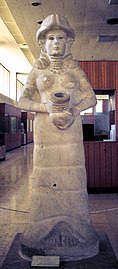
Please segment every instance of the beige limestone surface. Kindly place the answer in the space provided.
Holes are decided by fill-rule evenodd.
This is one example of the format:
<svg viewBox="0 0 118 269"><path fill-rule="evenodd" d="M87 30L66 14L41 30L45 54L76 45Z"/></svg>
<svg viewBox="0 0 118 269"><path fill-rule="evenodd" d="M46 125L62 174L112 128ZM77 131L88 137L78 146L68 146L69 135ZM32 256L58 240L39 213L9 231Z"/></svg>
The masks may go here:
<svg viewBox="0 0 118 269"><path fill-rule="evenodd" d="M73 58L70 52L70 46L74 37L73 32L65 18L58 15L51 15L45 19L36 38L41 41L42 51L40 55L28 77L23 94L19 101L19 106L23 109L35 112L34 129L34 140L33 173L32 178L33 184L32 199L31 203L29 221L21 239L20 255L27 259L31 259L33 255L59 255L62 261L77 260L94 256L99 252L99 244L97 235L92 225L89 213L88 202L88 196L86 188L86 175L83 142L82 126L80 112L85 109L95 105L96 101L95 95L85 73L81 68L78 61Z"/></svg>

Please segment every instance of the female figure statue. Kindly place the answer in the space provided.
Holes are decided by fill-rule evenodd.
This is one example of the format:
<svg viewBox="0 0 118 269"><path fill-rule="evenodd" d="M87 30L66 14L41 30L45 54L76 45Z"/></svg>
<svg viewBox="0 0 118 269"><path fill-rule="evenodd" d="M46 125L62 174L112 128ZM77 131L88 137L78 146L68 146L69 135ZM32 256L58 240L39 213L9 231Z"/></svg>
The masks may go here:
<svg viewBox="0 0 118 269"><path fill-rule="evenodd" d="M60 256L62 261L77 260L94 256L98 253L99 244L97 235L92 226L89 214L88 203L88 199L86 187L86 176L82 129L80 112L96 104L96 98L86 75L79 65L79 62L73 58L70 51L75 35L73 30L66 19L57 14L48 16L43 22L37 33L36 38L41 47L41 53L32 70L28 77L24 91L19 101L20 108L35 112L34 131L34 146L33 169L33 174L32 178L33 182L32 199L28 223L26 229L21 238L20 255L25 258L30 260L33 255L56 255Z"/></svg>

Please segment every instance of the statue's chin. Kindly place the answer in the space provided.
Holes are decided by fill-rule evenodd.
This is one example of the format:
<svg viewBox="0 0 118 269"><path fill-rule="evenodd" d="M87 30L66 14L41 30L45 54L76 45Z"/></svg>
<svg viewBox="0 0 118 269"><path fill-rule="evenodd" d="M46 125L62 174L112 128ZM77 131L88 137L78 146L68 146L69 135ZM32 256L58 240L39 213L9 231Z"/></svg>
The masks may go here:
<svg viewBox="0 0 118 269"><path fill-rule="evenodd" d="M50 113L49 116L51 120L51 121L57 128L62 129L66 129L68 128L73 124L74 120L74 119L71 113L67 112L61 113L63 112L58 112L60 113Z"/></svg>
<svg viewBox="0 0 118 269"><path fill-rule="evenodd" d="M60 50L53 50L55 51L51 52L49 56L56 57L62 56L66 53L62 52L58 51Z"/></svg>

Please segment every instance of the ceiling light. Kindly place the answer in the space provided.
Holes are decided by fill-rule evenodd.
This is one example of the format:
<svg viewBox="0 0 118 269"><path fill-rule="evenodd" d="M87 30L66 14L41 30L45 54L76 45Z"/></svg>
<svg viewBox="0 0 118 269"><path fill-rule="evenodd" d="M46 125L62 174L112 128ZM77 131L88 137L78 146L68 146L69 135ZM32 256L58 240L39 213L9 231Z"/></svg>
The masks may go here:
<svg viewBox="0 0 118 269"><path fill-rule="evenodd" d="M118 24L118 18L111 18L113 19L108 19L107 22L107 24L113 25Z"/></svg>
<svg viewBox="0 0 118 269"><path fill-rule="evenodd" d="M37 21L38 24L42 24L43 21Z"/></svg>
<svg viewBox="0 0 118 269"><path fill-rule="evenodd" d="M100 42L110 42L117 41L118 40L118 36L114 35L100 35L97 37L97 41Z"/></svg>
<svg viewBox="0 0 118 269"><path fill-rule="evenodd" d="M114 4L118 4L118 0L109 0L109 4L111 5Z"/></svg>
<svg viewBox="0 0 118 269"><path fill-rule="evenodd" d="M41 5L41 2L32 2L31 5L36 7L37 6Z"/></svg>
<svg viewBox="0 0 118 269"><path fill-rule="evenodd" d="M29 49L28 45L24 43L25 44L19 44L19 47L22 49Z"/></svg>

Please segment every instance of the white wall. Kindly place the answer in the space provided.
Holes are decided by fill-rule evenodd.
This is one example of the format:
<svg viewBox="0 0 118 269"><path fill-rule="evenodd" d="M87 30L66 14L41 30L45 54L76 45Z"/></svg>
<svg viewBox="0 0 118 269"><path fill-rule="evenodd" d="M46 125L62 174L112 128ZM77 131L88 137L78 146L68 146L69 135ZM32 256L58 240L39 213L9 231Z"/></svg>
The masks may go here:
<svg viewBox="0 0 118 269"><path fill-rule="evenodd" d="M32 68L30 64L23 53L14 39L3 22L1 18L0 19L0 32L1 30L0 37L0 62L4 67L10 71L10 97L15 100L16 98L16 73L29 73L31 69Z"/></svg>

